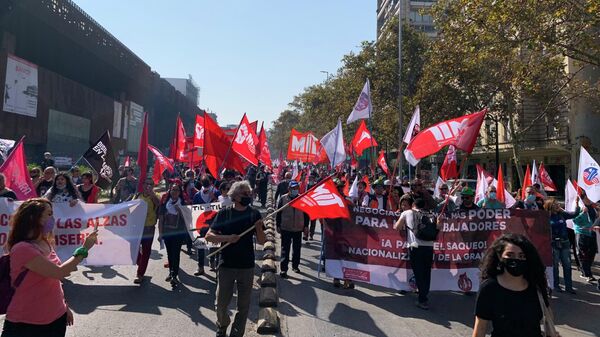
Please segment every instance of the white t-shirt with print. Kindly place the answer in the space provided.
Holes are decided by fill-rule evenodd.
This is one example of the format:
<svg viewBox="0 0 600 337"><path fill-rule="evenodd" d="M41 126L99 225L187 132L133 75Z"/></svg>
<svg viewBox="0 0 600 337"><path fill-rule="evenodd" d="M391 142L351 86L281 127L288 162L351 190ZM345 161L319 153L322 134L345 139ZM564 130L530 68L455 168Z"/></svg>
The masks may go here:
<svg viewBox="0 0 600 337"><path fill-rule="evenodd" d="M414 211L412 210L406 210L401 213L400 219L403 220L406 225L407 229L406 228L407 234L407 241L410 247L429 246L433 246L434 241L424 241L416 238L414 231L415 226L414 222L415 218Z"/></svg>

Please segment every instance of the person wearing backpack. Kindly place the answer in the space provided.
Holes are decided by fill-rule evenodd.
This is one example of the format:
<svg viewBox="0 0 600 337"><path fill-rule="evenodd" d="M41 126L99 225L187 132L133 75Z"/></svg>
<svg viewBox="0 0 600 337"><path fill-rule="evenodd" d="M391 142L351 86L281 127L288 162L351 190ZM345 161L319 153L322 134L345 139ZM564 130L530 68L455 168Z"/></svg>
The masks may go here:
<svg viewBox="0 0 600 337"><path fill-rule="evenodd" d="M436 239L442 223L439 215L437 219L424 210L426 202L419 198L414 200L412 209L408 210L402 212L398 221L395 224L393 228L399 231L406 231L406 236L409 247L409 254L410 264L413 271L417 287L419 293L416 305L420 308L425 310L429 309L428 299L431 277L431 271L433 260L433 244Z"/></svg>
<svg viewBox="0 0 600 337"><path fill-rule="evenodd" d="M55 221L52 215L52 205L48 200L41 198L34 198L26 201L21 204L13 217L6 248L9 252L9 256L3 256L10 259L10 281L14 293L6 292L6 287L2 288L2 298L3 304L9 301L1 337L61 337L66 335L66 327L73 324L73 314L66 304L62 287L61 280L70 275L88 254L88 251L97 243L97 231L92 232L85 240L83 245L75 250L72 256L65 262L61 262L52 245L52 233ZM3 280L7 275L3 272L1 276Z"/></svg>

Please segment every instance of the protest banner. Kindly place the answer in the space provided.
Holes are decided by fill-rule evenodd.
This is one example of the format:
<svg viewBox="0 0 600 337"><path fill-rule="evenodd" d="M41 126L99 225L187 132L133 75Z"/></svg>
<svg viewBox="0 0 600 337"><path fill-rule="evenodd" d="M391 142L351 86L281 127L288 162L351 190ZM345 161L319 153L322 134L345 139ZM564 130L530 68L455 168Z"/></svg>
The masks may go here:
<svg viewBox="0 0 600 337"><path fill-rule="evenodd" d="M83 261L84 265L102 266L111 265L132 265L136 263L148 205L142 200L136 200L117 204L88 204L81 202L71 208L68 203L53 204L53 216L55 220L54 236L56 253L63 262L71 257L75 249L82 245L86 237L97 227L98 231L98 244L91 249L88 258ZM0 198L0 246L5 246L8 236L10 219L22 202L17 201L13 202L9 201L5 198Z"/></svg>
<svg viewBox="0 0 600 337"><path fill-rule="evenodd" d="M552 255L551 250L549 220L546 212L508 209L480 209L453 213L450 218L444 220L442 228L434 245L434 259L431 282L431 290L477 291L479 287L479 265L486 250L496 238L505 233L511 232L525 235L531 240L540 254L549 278L552 279ZM398 232L392 227L402 213L362 207L352 207L351 212L351 219L327 219L325 229L325 257L327 274L332 277L358 281L400 290L417 289L409 260L406 232Z"/></svg>

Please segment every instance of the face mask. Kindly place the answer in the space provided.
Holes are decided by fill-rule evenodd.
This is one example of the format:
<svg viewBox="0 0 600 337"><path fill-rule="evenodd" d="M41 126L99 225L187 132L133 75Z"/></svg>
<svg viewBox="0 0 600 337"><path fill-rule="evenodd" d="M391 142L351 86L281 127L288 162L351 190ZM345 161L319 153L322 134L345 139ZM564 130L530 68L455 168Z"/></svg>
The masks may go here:
<svg viewBox="0 0 600 337"><path fill-rule="evenodd" d="M291 189L290 192L290 196L294 197L298 196L299 191L294 189Z"/></svg>
<svg viewBox="0 0 600 337"><path fill-rule="evenodd" d="M51 215L43 225L42 232L44 235L52 233L53 230L55 225L55 220Z"/></svg>
<svg viewBox="0 0 600 337"><path fill-rule="evenodd" d="M242 206L246 206L250 205L252 201L252 197L246 196L242 196L244 197L241 197L239 202Z"/></svg>
<svg viewBox="0 0 600 337"><path fill-rule="evenodd" d="M489 199L496 199L497 195L496 192L490 192L489 195Z"/></svg>
<svg viewBox="0 0 600 337"><path fill-rule="evenodd" d="M510 258L505 258L500 262L505 271L506 270L509 274L516 277L521 276L525 273L525 272L527 268L527 261L525 260Z"/></svg>
<svg viewBox="0 0 600 337"><path fill-rule="evenodd" d="M526 198L526 202L530 203L534 203L536 199L536 196L534 195L528 195Z"/></svg>

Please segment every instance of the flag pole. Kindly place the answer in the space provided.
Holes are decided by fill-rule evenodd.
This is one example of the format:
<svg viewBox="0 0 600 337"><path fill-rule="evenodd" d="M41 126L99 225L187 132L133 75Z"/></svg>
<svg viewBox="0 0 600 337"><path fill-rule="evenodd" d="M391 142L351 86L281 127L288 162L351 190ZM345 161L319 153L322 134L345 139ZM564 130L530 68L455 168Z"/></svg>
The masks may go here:
<svg viewBox="0 0 600 337"><path fill-rule="evenodd" d="M239 128L243 119L245 115L246 117L246 113L244 113L244 114L238 125L238 126L232 140L231 141L227 151L225 155L217 173L219 175L220 175L223 169L226 162L226 160L229 154L238 132L239 132Z"/></svg>
<svg viewBox="0 0 600 337"><path fill-rule="evenodd" d="M299 195L295 198L279 208L270 213L265 216L266 219L280 212L287 207L294 201L298 198L300 198L307 194L319 186L328 179L334 176L333 174L323 179L321 183L317 184L310 189L303 193ZM215 251L205 257L208 258L213 256L218 253L231 244L231 242L227 242L226 244L220 247ZM239 235L241 237L249 233L256 228L256 224L254 224ZM195 231L199 229L191 229L188 231Z"/></svg>

